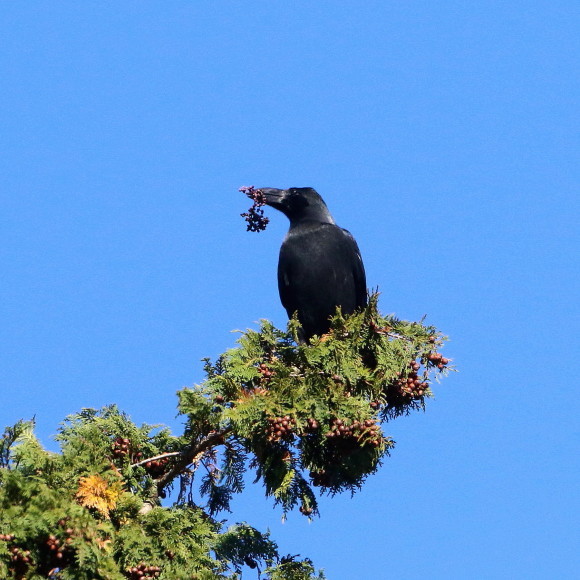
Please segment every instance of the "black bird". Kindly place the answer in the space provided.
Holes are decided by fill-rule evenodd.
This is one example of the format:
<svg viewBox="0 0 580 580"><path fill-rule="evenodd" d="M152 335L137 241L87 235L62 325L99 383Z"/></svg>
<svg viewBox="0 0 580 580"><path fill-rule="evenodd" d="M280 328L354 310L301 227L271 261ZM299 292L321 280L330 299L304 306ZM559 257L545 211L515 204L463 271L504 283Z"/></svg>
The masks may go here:
<svg viewBox="0 0 580 580"><path fill-rule="evenodd" d="M284 213L290 219L290 227L280 249L278 269L278 287L281 301L290 318L296 312L302 327L301 339L306 342L313 336L327 333L330 326L329 317L335 313L337 305L341 307L343 314L349 314L367 303L367 295L365 271L358 246L350 232L336 225L323 199L314 189L306 187L289 189L261 188L266 204Z"/></svg>

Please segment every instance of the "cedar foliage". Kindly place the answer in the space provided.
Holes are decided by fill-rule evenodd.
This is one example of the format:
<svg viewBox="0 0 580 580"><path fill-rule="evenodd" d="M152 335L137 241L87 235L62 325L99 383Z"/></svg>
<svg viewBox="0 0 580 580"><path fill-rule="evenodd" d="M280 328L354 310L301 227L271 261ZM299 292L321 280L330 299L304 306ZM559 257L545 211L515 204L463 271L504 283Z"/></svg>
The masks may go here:
<svg viewBox="0 0 580 580"><path fill-rule="evenodd" d="M395 444L381 427L400 415L424 408L433 381L449 371L449 361L437 352L446 339L433 327L380 315L375 293L364 310L344 318L337 309L328 335L299 344L297 319L291 320L285 332L263 320L259 329L242 332L237 345L214 361L205 360L206 379L201 384L178 392L178 411L186 419L183 434L175 437L168 429L150 425L137 426L113 404L100 410L86 409L65 419L57 434L61 453L47 452L34 435L34 422L21 421L6 430L0 441L0 578L12 579L192 579L240 578L243 567L256 568L261 577L273 580L304 580L324 577L307 558L280 555L277 545L269 536L242 522L225 529L217 515L230 510L231 497L243 491L248 470L285 514L296 508L308 518L319 514L317 499L320 493L356 492L389 454ZM172 491L173 503L164 506L161 501Z"/></svg>

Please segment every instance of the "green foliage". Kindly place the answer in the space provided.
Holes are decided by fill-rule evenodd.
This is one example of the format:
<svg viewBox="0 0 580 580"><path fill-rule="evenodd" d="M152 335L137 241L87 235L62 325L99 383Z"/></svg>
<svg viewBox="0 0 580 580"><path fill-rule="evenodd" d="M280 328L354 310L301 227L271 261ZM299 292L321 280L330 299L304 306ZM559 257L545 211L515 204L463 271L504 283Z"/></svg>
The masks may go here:
<svg viewBox="0 0 580 580"><path fill-rule="evenodd" d="M151 457L157 457L178 443L166 430L156 431L149 425L138 427L113 405L98 411L87 409L66 419L57 437L61 445L61 454L44 451L32 433L32 424L23 422L7 429L1 440L4 461L0 471L0 578L13 579L55 578L85 580L119 580L129 578L158 578L168 580L235 578L243 565L268 567L277 571L278 547L268 537L244 523L227 530L191 501L180 501L170 507L163 507L153 498L157 489L155 477L161 474L159 465L151 469L139 464L144 451ZM239 482L227 480L229 485L239 490Z"/></svg>
<svg viewBox="0 0 580 580"><path fill-rule="evenodd" d="M168 429L150 425L137 426L115 406L84 410L65 419L58 432L59 454L46 451L34 435L34 422L18 422L0 437L0 578L120 579L125 578L197 579L238 578L244 566L261 571L263 578L273 580L325 578L308 559L281 555L270 536L242 523L225 530L214 516L230 509L231 497L243 491L246 472L251 469L269 496L287 512L295 508L308 517L318 514L317 493L356 492L395 446L383 430L384 425L400 415L424 408L433 380L447 372L449 361L436 352L445 340L434 328L379 315L376 296L372 296L366 310L345 318L338 311L327 336L313 338L309 344L297 343L298 321L291 320L285 333L264 320L259 330L242 333L236 346L213 362L205 360L206 380L198 386L178 392L180 413L186 418L183 436L173 436ZM173 505L163 507L160 501L176 486Z"/></svg>
<svg viewBox="0 0 580 580"><path fill-rule="evenodd" d="M401 321L392 316L381 316L377 307L377 295L373 295L364 311L345 318L337 311L329 335L313 338L308 345L297 343L297 320L291 321L287 332L280 331L264 320L259 331L249 330L240 336L237 347L228 351L213 364L206 359L206 381L198 388L181 390L179 410L190 417L189 428L192 432L202 415L209 429L223 434L225 451L220 469L212 462L213 477L205 482L202 491L210 497L220 485L239 491L241 480L238 474L244 471L246 456L250 456L249 466L256 470L256 481L263 481L266 493L287 512L298 505L302 513L309 515L317 513L316 489L333 494L345 491L355 492L378 467L394 446L392 439L383 433L380 425L411 411L424 409L426 399L432 395L430 384L448 371L449 361L436 352L446 339L433 328L420 323ZM219 506L228 509L227 497L223 496Z"/></svg>
<svg viewBox="0 0 580 580"><path fill-rule="evenodd" d="M325 580L324 573L321 571L317 574L312 562L308 559L300 560L294 560L293 557L284 557L279 560L276 566L266 569L266 572L270 580L307 580L312 579Z"/></svg>
<svg viewBox="0 0 580 580"><path fill-rule="evenodd" d="M262 534L253 528L245 524L236 524L222 534L215 549L216 554L220 559L230 561L237 571L241 573L241 568L245 564L253 568L257 568L257 560L262 559L270 562L278 557L277 545L269 539L269 534Z"/></svg>

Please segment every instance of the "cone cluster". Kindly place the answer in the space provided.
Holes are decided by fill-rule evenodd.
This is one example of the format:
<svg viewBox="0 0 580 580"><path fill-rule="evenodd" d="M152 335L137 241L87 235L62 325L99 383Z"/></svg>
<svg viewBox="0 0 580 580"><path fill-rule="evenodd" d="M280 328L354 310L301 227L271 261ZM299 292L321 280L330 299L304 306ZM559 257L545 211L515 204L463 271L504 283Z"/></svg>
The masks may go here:
<svg viewBox="0 0 580 580"><path fill-rule="evenodd" d="M144 563L140 563L139 565L125 569L125 575L131 580L152 580L159 577L161 573L161 567L157 566L150 566Z"/></svg>
<svg viewBox="0 0 580 580"><path fill-rule="evenodd" d="M373 420L369 419L362 421L355 421L350 425L346 425L343 420L336 418L331 421L330 429L325 435L328 441L336 442L352 440L359 440L363 439L364 444L369 444L374 447L379 447L381 443L382 438L379 425Z"/></svg>
<svg viewBox="0 0 580 580"><path fill-rule="evenodd" d="M432 352L427 355L427 360L441 370L449 363L449 359L445 358L441 353L436 352Z"/></svg>
<svg viewBox="0 0 580 580"><path fill-rule="evenodd" d="M284 438L291 438L293 434L293 431L296 425L296 421L288 415L281 417L269 417L267 430L268 434L268 441L278 441Z"/></svg>
<svg viewBox="0 0 580 580"><path fill-rule="evenodd" d="M330 477L326 470L322 469L315 471L310 471L309 475L311 479L313 486L318 487L322 486L327 488L330 484Z"/></svg>
<svg viewBox="0 0 580 580"><path fill-rule="evenodd" d="M419 377L418 371L421 365L415 359L409 362L410 370L406 373L404 372L400 374L398 379L395 380L393 384L389 389L390 393L390 403L399 401L402 399L410 399L419 400L424 396L425 392L429 385L428 382Z"/></svg>
<svg viewBox="0 0 580 580"><path fill-rule="evenodd" d="M119 459L129 456L135 460L139 460L142 456L142 452L133 452L131 440L127 438L121 437L117 437L113 443L113 454L114 458Z"/></svg>
<svg viewBox="0 0 580 580"><path fill-rule="evenodd" d="M261 375L261 381L265 383L269 382L274 373L265 363L261 363L258 368L258 370Z"/></svg>
<svg viewBox="0 0 580 580"><path fill-rule="evenodd" d="M145 465L145 468L150 475L154 478L157 478L164 474L166 467L170 460L169 456L164 458L162 458L147 462Z"/></svg>
<svg viewBox="0 0 580 580"><path fill-rule="evenodd" d="M23 550L17 547L13 547L10 551L12 555L11 558L12 563L13 563L16 571L23 568L26 569L32 562L30 554L32 553L28 550Z"/></svg>
<svg viewBox="0 0 580 580"><path fill-rule="evenodd" d="M320 427L320 425L317 420L313 418L309 418L307 421L306 428L305 427L306 432L310 433L314 433L318 431Z"/></svg>
<svg viewBox="0 0 580 580"><path fill-rule="evenodd" d="M55 567L64 568L69 563L72 556L72 547L71 545L73 541L72 537L73 531L72 527L65 530L65 537L63 542L58 537L53 534L49 535L46 544L50 553L50 558L49 567Z"/></svg>
<svg viewBox="0 0 580 580"><path fill-rule="evenodd" d="M9 549L11 566L10 567L10 571L18 578L24 578L30 565L32 564L31 552L28 550L24 550L17 546L12 546L7 549ZM3 534L0 538L4 541L13 541L15 537L13 534Z"/></svg>

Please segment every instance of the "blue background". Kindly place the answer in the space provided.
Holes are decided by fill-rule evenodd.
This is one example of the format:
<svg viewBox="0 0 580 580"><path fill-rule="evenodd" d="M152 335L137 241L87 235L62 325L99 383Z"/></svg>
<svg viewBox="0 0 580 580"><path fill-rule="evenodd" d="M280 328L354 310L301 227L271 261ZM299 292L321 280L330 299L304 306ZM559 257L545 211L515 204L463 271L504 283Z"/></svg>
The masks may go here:
<svg viewBox="0 0 580 580"><path fill-rule="evenodd" d="M179 430L174 391L203 379L200 358L218 354L235 343L231 329L253 327L261 317L285 325L276 285L277 253L288 222L270 209L271 224L263 234L248 234L240 214L250 204L237 190L240 185L282 187L313 186L322 194L338 222L356 236L365 261L369 286L381 289L381 310L415 321L423 316L452 337L444 352L461 370L441 383L426 413L399 419L384 428L398 443L393 455L357 495L323 499L322 518L310 523L296 512L285 522L256 485L237 500L230 519L270 528L283 553L308 555L334 580L361 578L431 579L572 578L578 573L578 330L580 6L577 2L284 1L196 1L160 2L4 2L0 10L0 162L1 229L0 426L36 415L39 434L50 449L59 420L83 407L116 403L138 422L165 423Z"/></svg>

